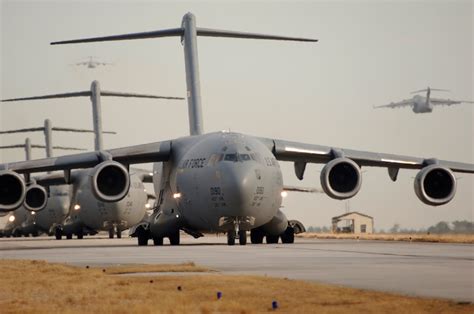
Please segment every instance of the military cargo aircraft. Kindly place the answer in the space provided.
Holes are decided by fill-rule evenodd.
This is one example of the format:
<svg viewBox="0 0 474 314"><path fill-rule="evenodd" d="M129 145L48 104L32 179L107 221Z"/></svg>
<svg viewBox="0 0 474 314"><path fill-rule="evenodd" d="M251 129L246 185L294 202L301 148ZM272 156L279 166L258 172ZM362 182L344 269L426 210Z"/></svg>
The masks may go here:
<svg viewBox="0 0 474 314"><path fill-rule="evenodd" d="M22 236L36 236L43 232L47 232L53 222L59 223L63 221L69 211L69 206L57 206L57 200L51 196L57 194L59 187L55 187L49 191L48 204L48 211L43 211L44 206L46 206L46 202L31 203L31 199L37 197L26 197L23 205L7 215L6 224L4 227L3 234L17 237ZM71 150L86 150L78 148L59 146L49 146L51 143L51 121L45 120L45 137L49 139L48 145L40 145L32 144L30 139L26 138L24 144L0 146L0 149L4 149L25 148L25 160L31 160L31 152L32 148L39 148L46 149L47 156L52 157L52 149ZM42 190L36 191L30 188L26 193L38 193L42 194ZM0 134L13 133L20 132L17 130L13 131L2 131ZM67 128L62 129L72 132L76 129ZM50 215L54 218L52 223ZM41 128L36 129L41 130Z"/></svg>
<svg viewBox="0 0 474 314"><path fill-rule="evenodd" d="M104 202L114 202L124 198L130 187L130 176L128 170L130 164L154 162L153 181L158 198L156 209L147 228L142 228L137 242L144 246L150 237L156 245L163 245L163 237L168 237L171 244L179 244L181 229L197 237L204 232L226 232L228 245L234 245L238 237L240 245L246 244L249 230L251 243L262 243L265 237L267 243L276 243L281 239L285 243L294 243L294 230L281 210L283 183L282 173L278 161L293 162L296 176L302 180L307 163L326 163L321 173L321 185L326 194L335 199L348 199L357 194L362 184L361 167L386 167L393 182L397 179L399 169L419 169L414 186L416 194L422 202L435 206L445 204L452 200L456 192L456 179L453 172L474 173L474 164L362 151L258 137L232 132L204 133L203 129L197 46L197 36L276 40L316 42L316 39L288 37L202 28L196 27L196 20L193 14L188 13L183 17L181 27L148 32L54 42L54 45L61 44L168 37L179 37L184 47L190 136L166 140L159 142L79 154L71 156L2 165L4 170L0 173L0 184L5 187L0 192L0 208L7 210L19 205L24 197L25 183L19 174L53 170L65 170L67 179L70 169L91 168L89 180L95 197Z"/></svg>
<svg viewBox="0 0 474 314"><path fill-rule="evenodd" d="M146 192L143 182L150 179L149 171L145 171L137 169L132 169L130 180L130 190L124 193L123 200L115 202L100 201L95 198L89 179L90 170L79 170L68 173L67 177L61 174L50 174L35 178L36 183L46 186L62 186L54 189L53 196L57 197L59 202L64 205L63 199L66 194L70 194L71 210L68 216L62 224L54 224L54 233L57 239L61 239L64 234L69 240L74 233L79 238L83 238L84 234L92 234L99 230L109 231L109 237L121 237L121 232L140 222L145 215L147 201L150 194ZM76 97L90 97L92 103L93 121L96 151L103 151L101 101L101 96L128 97L156 99L182 100L184 98L106 91L101 90L99 81L93 81L89 91L85 91L29 97L1 100L6 102ZM44 195L38 195L39 199Z"/></svg>
<svg viewBox="0 0 474 314"><path fill-rule="evenodd" d="M431 91L448 91L443 89L434 89L427 87L428 88L412 92L412 94L418 94L416 93L426 92L426 96L416 95L410 99L406 99L395 103L393 102L387 105L375 106L373 108L394 108L411 107L414 113L429 113L433 111L434 106L450 106L458 104L467 103L474 103L473 101L455 100L435 98L431 98Z"/></svg>
<svg viewBox="0 0 474 314"><path fill-rule="evenodd" d="M104 62L97 60L98 59L92 56L88 56L87 60L79 62L73 64L71 65L80 66L84 66L90 69L94 69L100 66L113 65L113 63Z"/></svg>

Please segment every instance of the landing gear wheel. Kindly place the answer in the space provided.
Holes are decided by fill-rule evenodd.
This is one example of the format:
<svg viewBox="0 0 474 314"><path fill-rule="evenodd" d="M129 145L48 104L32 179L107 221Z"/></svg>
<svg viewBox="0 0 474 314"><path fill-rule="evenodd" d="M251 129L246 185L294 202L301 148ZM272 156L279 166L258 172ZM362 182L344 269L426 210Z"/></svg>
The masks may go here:
<svg viewBox="0 0 474 314"><path fill-rule="evenodd" d="M286 244L293 243L294 243L294 228L289 226L288 226L284 233L281 235L281 239L282 243L288 243Z"/></svg>
<svg viewBox="0 0 474 314"><path fill-rule="evenodd" d="M147 246L148 244L148 235L144 232L139 232L137 236L138 241L138 245L141 246Z"/></svg>
<svg viewBox="0 0 474 314"><path fill-rule="evenodd" d="M39 232L38 231L34 231L32 234L33 237L38 237L39 236Z"/></svg>
<svg viewBox="0 0 474 314"><path fill-rule="evenodd" d="M72 239L73 236L72 233L71 234L67 234L66 237L66 239Z"/></svg>
<svg viewBox="0 0 474 314"><path fill-rule="evenodd" d="M83 239L83 234L84 233L81 232L77 233L77 239Z"/></svg>
<svg viewBox="0 0 474 314"><path fill-rule="evenodd" d="M110 229L109 230L109 238L112 239L114 238L114 229L112 228Z"/></svg>
<svg viewBox="0 0 474 314"><path fill-rule="evenodd" d="M262 231L258 229L253 229L252 231L251 229L250 235L251 243L254 244L262 244L263 242L264 235Z"/></svg>
<svg viewBox="0 0 474 314"><path fill-rule="evenodd" d="M239 244L242 245L246 245L247 243L247 231L243 230L239 230L238 234L239 236Z"/></svg>
<svg viewBox="0 0 474 314"><path fill-rule="evenodd" d="M116 234L116 236L119 240L122 236L122 231L117 227Z"/></svg>
<svg viewBox="0 0 474 314"><path fill-rule="evenodd" d="M266 238L266 243L269 244L277 244L279 239L279 236L267 235Z"/></svg>
<svg viewBox="0 0 474 314"><path fill-rule="evenodd" d="M180 235L179 230L173 234L170 237L169 235L170 244L173 245L179 245L180 243Z"/></svg>
<svg viewBox="0 0 474 314"><path fill-rule="evenodd" d="M156 246L162 246L163 244L163 237L153 237L153 244Z"/></svg>
<svg viewBox="0 0 474 314"><path fill-rule="evenodd" d="M56 228L55 231L55 236L56 240L61 240L62 238L62 230L60 228Z"/></svg>
<svg viewBox="0 0 474 314"><path fill-rule="evenodd" d="M227 244L231 246L234 245L235 245L235 241L236 237L235 235L235 231L232 230L227 232Z"/></svg>

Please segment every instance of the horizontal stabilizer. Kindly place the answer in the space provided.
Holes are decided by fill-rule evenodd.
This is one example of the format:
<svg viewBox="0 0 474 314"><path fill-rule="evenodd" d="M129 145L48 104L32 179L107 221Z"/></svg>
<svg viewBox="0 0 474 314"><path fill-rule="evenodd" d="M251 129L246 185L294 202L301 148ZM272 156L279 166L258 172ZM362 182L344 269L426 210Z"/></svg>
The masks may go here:
<svg viewBox="0 0 474 314"><path fill-rule="evenodd" d="M82 43L93 42L112 41L127 40L140 39L153 38L166 37L181 36L185 33L183 28L174 28L170 29L155 31L117 35L101 37L88 38L71 40L52 42L51 45L65 44Z"/></svg>
<svg viewBox="0 0 474 314"><path fill-rule="evenodd" d="M98 37L52 42L51 45L66 44L80 43L109 41L130 40L152 38L183 36L184 34L184 28L172 28L174 29L169 29L154 31L108 36L102 37ZM196 32L198 36L213 37L241 38L248 39L278 40L291 41L316 42L319 41L316 39L281 36L252 33L241 32L203 28L196 27Z"/></svg>
<svg viewBox="0 0 474 314"><path fill-rule="evenodd" d="M78 133L94 133L94 131L93 130L81 129L67 128L57 127L53 127L52 130L55 131L73 132ZM111 131L102 131L103 134L117 134L117 132Z"/></svg>
<svg viewBox="0 0 474 314"><path fill-rule="evenodd" d="M51 148L55 149L66 150L81 151L85 151L88 149L70 147L58 146L54 146ZM24 148L25 146L25 144L18 144L16 145L12 145L0 146L0 149L7 149L20 148ZM31 148L37 148L44 149L47 147L43 145L39 145L33 144L32 143Z"/></svg>
<svg viewBox="0 0 474 314"><path fill-rule="evenodd" d="M92 96L92 91L79 91L81 92L76 92L57 94L29 97L19 98L15 98L2 100L2 102L7 102L20 101L31 100L54 99L58 99L63 98ZM163 99L183 100L185 98L179 97L174 97L153 95L133 93L118 92L108 91L100 91L101 96L127 97L140 98Z"/></svg>
<svg viewBox="0 0 474 314"><path fill-rule="evenodd" d="M196 28L198 36L213 37L221 37L234 38L251 39L274 40L292 41L311 42L316 42L319 40L309 38L293 37L272 35L253 33L241 32L222 30L213 29L205 28L200 28Z"/></svg>
<svg viewBox="0 0 474 314"><path fill-rule="evenodd" d="M440 89L430 88L431 91L439 91L450 92L450 90L442 89ZM424 89L420 90L411 92L411 94L414 94L422 92L426 92L429 90L427 89Z"/></svg>
<svg viewBox="0 0 474 314"><path fill-rule="evenodd" d="M83 91L81 92L66 93L60 94L55 94L39 96L30 97L18 98L6 99L0 101L4 102L10 102L17 101L32 100L51 99L64 98L77 97L90 96L92 92L88 91Z"/></svg>
<svg viewBox="0 0 474 314"><path fill-rule="evenodd" d="M37 128L27 128L14 130L0 131L0 134L5 134L22 133L30 132L43 131L44 129L44 127L39 127Z"/></svg>
<svg viewBox="0 0 474 314"><path fill-rule="evenodd" d="M0 135L3 134L25 133L30 132L43 131L46 129L43 127L39 127L35 128L30 128L18 129L14 130L0 131ZM94 131L93 130L79 129L71 128L55 127L50 128L54 131L63 131L67 132L84 133L94 133ZM116 132L110 131L104 131L101 133L108 134L117 134Z"/></svg>
<svg viewBox="0 0 474 314"><path fill-rule="evenodd" d="M101 91L101 96L105 96L124 97L143 98L158 99L164 99L181 100L185 100L183 99L185 98L181 97L159 96L143 94L131 93L114 92L108 91Z"/></svg>

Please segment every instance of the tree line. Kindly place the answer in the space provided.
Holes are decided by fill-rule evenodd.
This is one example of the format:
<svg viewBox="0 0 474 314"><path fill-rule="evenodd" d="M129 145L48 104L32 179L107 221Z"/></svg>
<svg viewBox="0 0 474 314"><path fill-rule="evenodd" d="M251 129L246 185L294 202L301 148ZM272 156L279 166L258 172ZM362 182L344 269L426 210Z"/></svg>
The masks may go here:
<svg viewBox="0 0 474 314"><path fill-rule="evenodd" d="M414 228L403 228L400 224L396 223L390 228L388 230L380 229L375 229L374 232L377 233L389 233L394 234L398 233L403 234L474 234L474 222L466 220L461 221L457 220L456 221L450 222L441 221L427 228L422 228L418 229ZM325 226L321 227L317 226L310 226L307 228L307 232L322 233L330 233L332 228Z"/></svg>

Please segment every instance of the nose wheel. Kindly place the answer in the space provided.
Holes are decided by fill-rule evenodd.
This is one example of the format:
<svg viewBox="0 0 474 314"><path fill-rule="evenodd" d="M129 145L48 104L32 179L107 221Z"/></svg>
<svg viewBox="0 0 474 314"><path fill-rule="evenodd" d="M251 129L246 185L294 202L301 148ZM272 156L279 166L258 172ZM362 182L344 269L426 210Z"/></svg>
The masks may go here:
<svg viewBox="0 0 474 314"><path fill-rule="evenodd" d="M236 241L236 238L238 238L240 246L241 245L246 245L247 243L247 231L243 230L238 230L240 231L231 231L227 232L227 244L230 245L235 245Z"/></svg>

